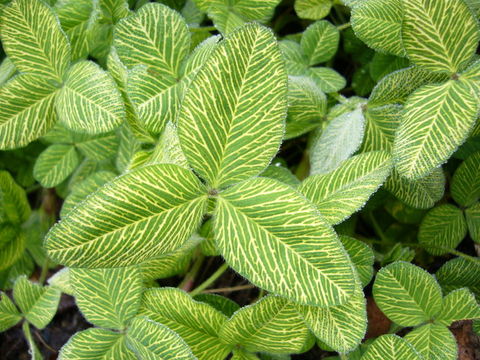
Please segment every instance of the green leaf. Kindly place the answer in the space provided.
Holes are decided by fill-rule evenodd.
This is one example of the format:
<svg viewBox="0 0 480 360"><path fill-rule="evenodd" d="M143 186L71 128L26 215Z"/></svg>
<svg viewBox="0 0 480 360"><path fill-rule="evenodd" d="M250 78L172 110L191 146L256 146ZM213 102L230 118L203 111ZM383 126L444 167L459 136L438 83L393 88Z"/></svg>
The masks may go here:
<svg viewBox="0 0 480 360"><path fill-rule="evenodd" d="M2 223L0 226L0 232L1 236L0 241L0 270L4 270L13 265L24 253L26 240L24 232L19 229L8 223Z"/></svg>
<svg viewBox="0 0 480 360"><path fill-rule="evenodd" d="M403 15L402 4L402 0L366 0L357 6L353 7L352 12L351 23L357 37L363 41L370 47L377 51L390 53L399 56L405 56L405 50L402 43L401 38Z"/></svg>
<svg viewBox="0 0 480 360"><path fill-rule="evenodd" d="M409 66L409 60L405 58L400 57L393 55L379 53L375 53L369 65L369 73L372 79L376 82L380 81L384 77L395 71L403 69Z"/></svg>
<svg viewBox="0 0 480 360"><path fill-rule="evenodd" d="M385 189L392 193L397 198L407 205L417 209L428 209L433 207L443 196L445 192L446 179L441 167L437 168L430 174L417 180L410 180L399 175L397 171L393 171L391 176L387 180L385 184Z"/></svg>
<svg viewBox="0 0 480 360"><path fill-rule="evenodd" d="M213 360L222 360L228 355L232 348L230 345L225 344L220 341L218 334L227 317L209 305L204 303L195 301L185 292L175 288L163 288L161 289L150 289L144 292L143 299L139 314L144 315L151 319L168 327L180 335L191 349L193 353L198 359Z"/></svg>
<svg viewBox="0 0 480 360"><path fill-rule="evenodd" d="M279 354L297 353L301 351L306 341L309 331L304 322L297 312L294 304L283 298L276 296L266 296L251 306L245 307L235 313L223 326L220 333L220 338L225 342L232 345L238 345L247 350L253 352L267 352L272 351Z"/></svg>
<svg viewBox="0 0 480 360"><path fill-rule="evenodd" d="M140 272L136 267L124 267L126 268L108 269L70 269L70 279L74 292L77 305L84 316L88 321L99 327L112 329L123 330L131 319L136 315L140 305L142 292L142 280Z"/></svg>
<svg viewBox="0 0 480 360"><path fill-rule="evenodd" d="M230 318L232 315L240 309L240 307L237 303L230 299L216 294L200 293L192 298L197 301L206 303L210 305L225 315Z"/></svg>
<svg viewBox="0 0 480 360"><path fill-rule="evenodd" d="M308 199L314 203L327 222L331 224L338 224L365 205L370 196L381 186L391 171L391 157L385 152L380 151L360 154L351 158L342 163L340 167L326 175L316 175L308 177L300 186L299 190Z"/></svg>
<svg viewBox="0 0 480 360"><path fill-rule="evenodd" d="M117 154L118 150L119 142L119 138L116 133L112 132L113 133L105 133L100 135L94 136L90 136L80 135L75 137L75 145L82 154L86 157L92 159L96 161L101 161L113 158Z"/></svg>
<svg viewBox="0 0 480 360"><path fill-rule="evenodd" d="M344 88L346 84L345 78L333 69L325 67L316 67L308 69L308 70L306 75L310 76L321 90L326 93L330 93L338 91Z"/></svg>
<svg viewBox="0 0 480 360"><path fill-rule="evenodd" d="M0 332L3 332L16 325L22 318L20 313L14 304L6 294L0 291Z"/></svg>
<svg viewBox="0 0 480 360"><path fill-rule="evenodd" d="M115 28L114 35L114 45L121 61L130 69L137 65L145 65L152 69L158 78L165 82L170 81L176 81L182 61L188 54L190 46L190 36L187 25L179 13L162 4L152 3L143 6L133 15L121 20Z"/></svg>
<svg viewBox="0 0 480 360"><path fill-rule="evenodd" d="M480 243L480 203L478 202L466 210L465 209L465 214L467 225L469 232L470 236L474 242L479 243Z"/></svg>
<svg viewBox="0 0 480 360"><path fill-rule="evenodd" d="M480 152L474 154L461 164L454 174L451 186L451 193L454 200L459 204L463 206L468 207L472 205L480 199Z"/></svg>
<svg viewBox="0 0 480 360"><path fill-rule="evenodd" d="M355 292L349 300L345 304L334 306L325 307L309 306L297 306L298 310L304 319L307 325L316 337L331 348L341 353L346 353L351 351L357 347L365 335L367 324L366 301L360 283L356 284Z"/></svg>
<svg viewBox="0 0 480 360"><path fill-rule="evenodd" d="M436 322L449 327L454 321L480 319L480 307L472 293L467 288L462 288L451 292L446 296L444 298L441 310L436 317Z"/></svg>
<svg viewBox="0 0 480 360"><path fill-rule="evenodd" d="M74 131L96 134L110 131L119 126L125 119L125 110L121 95L114 81L110 75L96 64L90 61L80 61L71 67L66 76L66 80L56 99L56 107L59 118L65 126Z"/></svg>
<svg viewBox="0 0 480 360"><path fill-rule="evenodd" d="M136 360L137 358L133 352L127 347L124 334L103 329L95 328L91 328L86 330L78 332L73 336L69 340L62 348L59 355L59 360L84 360L88 359L109 360Z"/></svg>
<svg viewBox="0 0 480 360"><path fill-rule="evenodd" d="M395 323L402 326L415 326L429 320L440 311L442 304L442 292L434 277L421 268L406 262L395 262L381 269L377 274L373 289L373 293L375 301L384 314Z"/></svg>
<svg viewBox="0 0 480 360"><path fill-rule="evenodd" d="M402 338L393 334L379 336L368 348L361 358L361 360L380 360L378 359L387 360L423 360L423 358L409 342Z"/></svg>
<svg viewBox="0 0 480 360"><path fill-rule="evenodd" d="M15 282L13 290L13 296L16 303L27 321L39 329L43 329L51 320L55 314L57 309L61 294L59 290L49 286L45 287L31 282L24 276L20 276Z"/></svg>
<svg viewBox="0 0 480 360"><path fill-rule="evenodd" d="M16 183L9 172L1 170L0 173L0 203L2 204L0 208L0 222L9 222L15 224L20 224L28 220L31 214L31 208L25 190Z"/></svg>
<svg viewBox="0 0 480 360"><path fill-rule="evenodd" d="M288 114L286 122L286 128L284 140L290 139L304 134L320 126L324 119L327 109L327 100L325 95L312 79L306 76L289 76L288 89Z"/></svg>
<svg viewBox="0 0 480 360"><path fill-rule="evenodd" d="M43 187L50 188L60 184L63 181L75 170L79 162L79 158L74 146L72 145L55 144L50 146L44 151L40 155L36 160L33 172L34 177Z"/></svg>
<svg viewBox="0 0 480 360"><path fill-rule="evenodd" d="M77 184L73 187L70 193L63 203L60 215L62 219L70 212L79 204L98 189L115 178L117 174L107 171L100 171L93 174Z"/></svg>
<svg viewBox="0 0 480 360"><path fill-rule="evenodd" d="M174 165L152 165L129 172L117 178L107 187L103 187L83 201L72 214L64 219L50 231L46 239L45 246L50 256L58 262L72 267L79 266L92 268L129 266L177 249L187 240L199 224L206 205L206 190L193 173Z"/></svg>
<svg viewBox="0 0 480 360"><path fill-rule="evenodd" d="M360 282L363 287L369 283L373 276L374 254L373 250L368 245L361 241L351 237L343 235L339 237L358 273Z"/></svg>
<svg viewBox="0 0 480 360"><path fill-rule="evenodd" d="M367 103L366 110L364 111L365 121L365 130L364 141L361 148L361 152L376 151L382 150L390 152L392 149L396 131L401 120L401 115L403 110L402 106L394 104L386 105L378 107L369 107Z"/></svg>
<svg viewBox="0 0 480 360"><path fill-rule="evenodd" d="M392 104L404 104L407 100L411 93L420 87L427 84L442 83L448 80L448 76L441 73L434 73L424 70L419 67L413 66L408 68L396 71L386 76L381 80L378 83L373 90L369 99L368 106L373 107Z"/></svg>
<svg viewBox="0 0 480 360"><path fill-rule="evenodd" d="M74 296L74 290L71 284L70 277L70 269L71 268L65 267L58 271L47 280L49 285L56 288L62 292L71 296Z"/></svg>
<svg viewBox="0 0 480 360"><path fill-rule="evenodd" d="M66 36L61 29L59 22L52 10L40 0L14 0L3 12L1 33L3 46L8 56L20 72L29 73L43 76L61 83L64 74L70 64L70 47Z"/></svg>
<svg viewBox="0 0 480 360"><path fill-rule="evenodd" d="M327 174L338 168L342 163L353 155L359 148L363 141L365 122L362 106L358 106L354 111L345 113L331 120L323 130L321 134L313 144L311 149L310 164L310 175L320 175Z"/></svg>
<svg viewBox="0 0 480 360"><path fill-rule="evenodd" d="M318 20L323 18L327 16L330 12L332 5L332 0L295 0L294 7L296 13L301 19Z"/></svg>
<svg viewBox="0 0 480 360"><path fill-rule="evenodd" d="M277 152L282 139L284 126L283 122L286 112L286 80L281 57L272 33L267 29L257 24L249 24L227 37L217 48L206 65L197 74L184 98L179 116L179 136L184 153L192 167L215 188L228 186L260 173L268 164Z"/></svg>
<svg viewBox="0 0 480 360"><path fill-rule="evenodd" d="M458 354L456 340L447 327L437 324L426 324L412 331L405 336L405 339L422 355L424 360L456 360Z"/></svg>
<svg viewBox="0 0 480 360"><path fill-rule="evenodd" d="M164 254L146 261L140 264L143 280L150 280L161 279L174 276L178 274L186 272L192 257L192 245L194 246L199 243L195 241L193 242L189 240L186 244L176 251ZM196 236L195 233L192 238Z"/></svg>
<svg viewBox="0 0 480 360"><path fill-rule="evenodd" d="M70 42L71 46L72 60L84 58L88 55L89 51L88 31L90 30L95 12L95 3L90 0L58 0L55 4L54 8L62 27L66 34Z"/></svg>
<svg viewBox="0 0 480 360"><path fill-rule="evenodd" d="M107 18L110 23L115 24L120 20L126 17L130 14L128 0L100 0L99 3L101 9L103 13L103 16Z"/></svg>
<svg viewBox="0 0 480 360"><path fill-rule="evenodd" d="M243 276L261 288L303 304L324 306L345 303L353 293L353 268L335 233L322 219L312 205L290 187L271 179L257 178L243 182L220 193L214 215L214 228L217 246L228 263ZM260 263L257 259L270 259ZM312 252L312 247L318 250Z"/></svg>
<svg viewBox="0 0 480 360"><path fill-rule="evenodd" d="M57 118L54 107L54 101L58 88L51 81L38 75L32 74L22 74L16 76L5 84L0 89L0 149L4 150L17 148L25 146L45 134L55 123Z"/></svg>
<svg viewBox="0 0 480 360"><path fill-rule="evenodd" d="M437 271L435 275L445 293L449 293L453 290L468 287L480 300L480 278L478 275L480 272L480 266L478 263L472 262L462 258L456 258L447 262Z"/></svg>
<svg viewBox="0 0 480 360"><path fill-rule="evenodd" d="M443 84L431 85L425 85L414 92L408 99L402 121L396 134L393 152L397 169L400 175L412 179L417 179L426 176L448 159L451 155L466 139L477 118L479 105L469 86L459 81L452 80Z"/></svg>
<svg viewBox="0 0 480 360"><path fill-rule="evenodd" d="M409 58L413 63L431 71L455 73L463 69L468 63L476 51L480 36L478 24L473 14L463 0L438 0L434 2L427 0L404 1L404 18L402 28L402 41Z"/></svg>
<svg viewBox="0 0 480 360"><path fill-rule="evenodd" d="M334 56L337 51L340 37L340 34L336 27L327 21L318 21L309 26L304 32L301 39L301 46L304 53L308 59L309 65L314 65L328 61Z"/></svg>
<svg viewBox="0 0 480 360"><path fill-rule="evenodd" d="M196 358L182 338L167 327L163 325L144 317L139 316L133 320L129 327L127 334L127 343L133 350L139 359L152 360L195 360Z"/></svg>
<svg viewBox="0 0 480 360"><path fill-rule="evenodd" d="M427 251L433 255L442 255L448 253L450 249L455 249L458 245L465 237L468 231L466 221L462 211L454 205L449 204L445 204L431 209L423 219L419 229L418 238L419 243L425 245Z"/></svg>
<svg viewBox="0 0 480 360"><path fill-rule="evenodd" d="M247 352L240 350L235 351L234 349L233 353L232 360L258 360L261 358L258 358L255 354Z"/></svg>

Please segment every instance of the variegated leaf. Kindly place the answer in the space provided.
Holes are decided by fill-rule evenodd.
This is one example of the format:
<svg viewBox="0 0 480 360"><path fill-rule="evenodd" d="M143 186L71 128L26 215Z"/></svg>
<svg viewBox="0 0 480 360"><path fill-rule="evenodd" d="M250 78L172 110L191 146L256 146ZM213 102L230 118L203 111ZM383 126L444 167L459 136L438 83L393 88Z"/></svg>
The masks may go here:
<svg viewBox="0 0 480 360"><path fill-rule="evenodd" d="M373 289L373 293L375 301L384 314L394 322L402 326L415 326L431 319L440 311L442 304L442 292L434 277L421 268L406 262L395 262L381 269L377 274Z"/></svg>
<svg viewBox="0 0 480 360"><path fill-rule="evenodd" d="M54 13L42 0L14 0L3 12L1 33L3 46L7 54L19 71L43 76L54 80L59 83L63 82L62 78L70 63L70 46L66 36L61 29L60 24Z"/></svg>
<svg viewBox="0 0 480 360"><path fill-rule="evenodd" d="M308 59L309 65L314 65L328 61L334 56L338 49L340 34L337 28L328 21L318 21L308 27L304 32L301 39L301 46L304 53Z"/></svg>
<svg viewBox="0 0 480 360"><path fill-rule="evenodd" d="M58 185L68 177L76 168L79 162L79 158L74 145L55 144L50 146L44 151L40 155L37 159L33 171L33 176L43 187L50 188Z"/></svg>
<svg viewBox="0 0 480 360"><path fill-rule="evenodd" d="M200 360L222 360L228 355L233 346L221 342L219 338L219 333L222 326L227 321L227 317L209 305L194 300L186 293L178 289L172 288L163 288L161 289L151 289L144 292L142 303L139 314L146 316L151 319L168 327L172 330L179 334L191 349L194 355Z"/></svg>
<svg viewBox="0 0 480 360"><path fill-rule="evenodd" d="M283 134L283 121L286 114L286 76L273 34L267 29L256 24L251 24L243 27L225 39L217 48L210 58L207 65L200 70L184 98L178 120L180 141L184 152L191 166L215 188L227 186L256 175L264 169L278 150Z"/></svg>
<svg viewBox="0 0 480 360"><path fill-rule="evenodd" d="M14 326L23 318L20 313L10 298L4 293L0 291L0 332L5 331Z"/></svg>
<svg viewBox="0 0 480 360"><path fill-rule="evenodd" d="M456 339L446 326L434 323L432 324L427 324L415 329L406 335L405 339L422 355L424 360L456 360L458 355Z"/></svg>
<svg viewBox="0 0 480 360"><path fill-rule="evenodd" d="M62 123L71 130L93 134L108 132L119 126L125 120L125 110L121 95L114 81L111 76L96 64L90 61L80 61L71 67L67 73L65 83L56 98L56 107L59 118Z"/></svg>
<svg viewBox="0 0 480 360"><path fill-rule="evenodd" d="M480 151L471 156L464 162L459 167L454 174L451 185L451 193L454 200L459 204L466 207L470 206L480 199Z"/></svg>
<svg viewBox="0 0 480 360"><path fill-rule="evenodd" d="M414 92L409 98L405 107L403 118L396 134L393 152L396 164L396 168L401 175L410 179L418 179L430 174L434 169L446 161L457 148L464 142L477 119L479 104L474 96L470 87L459 81L451 80L443 84L437 85L425 85Z"/></svg>
<svg viewBox="0 0 480 360"><path fill-rule="evenodd" d="M437 271L435 275L445 293L449 293L453 290L468 287L480 300L480 278L478 275L480 272L480 265L475 262L471 262L463 258L458 257L447 262Z"/></svg>
<svg viewBox="0 0 480 360"><path fill-rule="evenodd" d="M228 263L237 271L255 284L267 290L303 304L327 306L344 303L350 298L354 289L352 266L335 233L323 220L312 205L290 187L271 179L259 178L243 182L220 193L214 215L214 229L217 246ZM269 259L269 261L258 261L261 259Z"/></svg>
<svg viewBox="0 0 480 360"><path fill-rule="evenodd" d="M381 150L391 152L392 149L396 131L400 123L403 109L401 105L392 104L376 107L369 107L367 103L364 113L365 119L365 134L363 143L361 148L361 152L373 151L377 151Z"/></svg>
<svg viewBox="0 0 480 360"><path fill-rule="evenodd" d="M480 319L480 307L472 293L466 287L453 291L444 297L442 307L439 313L436 317L435 321L446 326L450 326L455 321Z"/></svg>
<svg viewBox="0 0 480 360"><path fill-rule="evenodd" d="M333 4L332 0L295 0L294 7L295 11L299 17L303 19L316 20L322 19L328 15Z"/></svg>
<svg viewBox="0 0 480 360"><path fill-rule="evenodd" d="M0 202L2 205L0 209L0 223L8 222L14 224L20 224L28 220L31 214L31 208L25 190L16 183L9 172L1 170L0 173Z"/></svg>
<svg viewBox="0 0 480 360"><path fill-rule="evenodd" d="M465 215L470 236L475 243L480 243L480 202L478 202L469 208L465 210Z"/></svg>
<svg viewBox="0 0 480 360"><path fill-rule="evenodd" d="M198 226L205 209L207 197L206 190L192 172L174 165L151 165L128 173L116 179L107 186L102 188L79 205L73 213L53 228L47 236L45 247L52 258L63 264L74 267L78 265L91 268L112 267L121 267L140 263L146 260L174 250L182 246Z"/></svg>
<svg viewBox="0 0 480 360"><path fill-rule="evenodd" d="M374 253L371 247L365 243L349 236L341 235L340 240L345 248L350 257L352 262L356 269L362 286L365 287L371 280L373 276Z"/></svg>
<svg viewBox="0 0 480 360"><path fill-rule="evenodd" d="M367 350L360 359L363 360L380 360L378 359L387 360L424 360L418 351L406 340L396 335L391 334L378 337L368 348Z"/></svg>
<svg viewBox="0 0 480 360"><path fill-rule="evenodd" d="M298 314L294 304L283 298L276 296L266 296L251 306L245 307L235 313L223 326L220 333L220 338L225 342L232 345L237 345L251 352L266 352L273 351L279 354L284 354L297 353L301 351L309 334L309 331L303 320Z"/></svg>
<svg viewBox="0 0 480 360"><path fill-rule="evenodd" d="M383 183L390 173L392 165L390 156L385 152L379 151L360 154L349 159L335 170L327 174L310 176L300 185L299 190L308 199L315 204L318 209L325 219L331 224L338 224L365 205L366 202L370 197Z"/></svg>
<svg viewBox="0 0 480 360"><path fill-rule="evenodd" d="M26 237L24 232L18 228L7 222L0 224L0 232L1 236L0 243L0 270L5 270L16 263L20 259L24 253L25 248L26 244Z"/></svg>
<svg viewBox="0 0 480 360"><path fill-rule="evenodd" d="M57 118L54 107L54 101L58 88L46 78L35 74L22 74L14 77L0 88L0 149L4 150L17 148L25 146L45 134L55 123Z"/></svg>

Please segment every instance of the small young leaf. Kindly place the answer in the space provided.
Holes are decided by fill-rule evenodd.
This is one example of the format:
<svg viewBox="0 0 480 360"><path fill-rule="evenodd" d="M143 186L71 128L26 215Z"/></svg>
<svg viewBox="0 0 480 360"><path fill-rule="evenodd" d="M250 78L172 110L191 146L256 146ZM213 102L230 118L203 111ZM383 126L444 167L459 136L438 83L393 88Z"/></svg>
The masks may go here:
<svg viewBox="0 0 480 360"><path fill-rule="evenodd" d="M304 53L307 57L310 66L325 62L331 59L337 51L339 42L340 34L336 27L327 21L318 21L308 27L303 33L301 41L301 46Z"/></svg>
<svg viewBox="0 0 480 360"><path fill-rule="evenodd" d="M295 0L294 8L296 13L301 19L318 20L323 18L327 16L330 12L330 10L333 4L332 0Z"/></svg>
<svg viewBox="0 0 480 360"><path fill-rule="evenodd" d="M162 254L173 251L182 246L198 226L206 204L206 190L192 172L174 165L151 165L130 172L112 181L109 186L103 187L80 204L72 214L64 219L49 232L44 246L52 258L65 265L74 267L78 265L91 268L118 267L133 265Z"/></svg>
<svg viewBox="0 0 480 360"><path fill-rule="evenodd" d="M87 320L97 326L104 328L122 330L126 327L129 321L136 315L140 305L142 290L142 281L140 272L135 266L115 269L88 269L74 268L70 269L70 280L73 287L77 305Z"/></svg>
<svg viewBox="0 0 480 360"><path fill-rule="evenodd" d="M304 76L289 76L288 104L289 103L285 135L284 140L296 137L305 134L319 126L322 122L326 113L327 107L327 100L325 95L311 78Z"/></svg>
<svg viewBox="0 0 480 360"><path fill-rule="evenodd" d="M442 255L448 253L448 249L455 249L467 234L467 226L465 218L462 211L454 205L449 204L445 204L431 209L423 219L419 229L418 238L419 243L425 245L428 252L434 255Z"/></svg>
<svg viewBox="0 0 480 360"><path fill-rule="evenodd" d="M70 268L66 267L64 267L48 279L48 284L53 287L56 288L62 292L71 296L74 296L74 290L71 284L70 277Z"/></svg>
<svg viewBox="0 0 480 360"><path fill-rule="evenodd" d="M452 333L448 329L447 327L439 324L427 324L415 329L406 335L405 339L422 355L424 360L456 360L458 354L456 340Z"/></svg>
<svg viewBox="0 0 480 360"><path fill-rule="evenodd" d="M0 171L0 203L2 204L0 210L0 222L3 223L7 222L20 225L22 223L28 220L31 214L31 209L25 190L16 183L8 171Z"/></svg>
<svg viewBox="0 0 480 360"><path fill-rule="evenodd" d="M310 175L320 175L327 174L338 168L341 164L355 153L359 148L363 141L364 130L365 126L365 120L362 108L360 106L352 112L345 113L330 121L319 137L312 146L310 160L311 164L310 171Z"/></svg>
<svg viewBox="0 0 480 360"><path fill-rule="evenodd" d="M400 176L397 171L393 171L391 176L387 180L385 184L385 189L392 193L397 198L409 206L418 209L427 209L431 208L443 197L445 190L446 179L444 174L442 168L437 168L430 174L423 178L416 180L410 180Z"/></svg>
<svg viewBox="0 0 480 360"><path fill-rule="evenodd" d="M103 70L96 64L90 61L81 61L72 66L67 73L65 84L59 93L56 99L56 106L60 121L71 130L93 134L108 132L119 126L125 120L125 110L121 95L114 81L108 73Z"/></svg>
<svg viewBox="0 0 480 360"><path fill-rule="evenodd" d="M238 345L247 350L253 352L266 352L274 350L275 353L282 354L297 353L301 351L306 341L309 331L304 322L297 312L294 304L283 298L276 296L266 296L251 306L245 307L234 314L223 326L220 333L220 338L225 342L232 345Z"/></svg>
<svg viewBox="0 0 480 360"><path fill-rule="evenodd" d="M433 2L429 0L410 0L403 2L404 12L404 17L402 29L402 41L409 58L412 62L430 71L455 73L463 69L468 63L476 51L480 35L477 21L472 13L463 0L437 0Z"/></svg>
<svg viewBox="0 0 480 360"><path fill-rule="evenodd" d="M453 199L459 204L466 207L470 206L480 199L480 152L474 154L461 164L454 174L451 186L451 191Z"/></svg>
<svg viewBox="0 0 480 360"><path fill-rule="evenodd" d="M61 294L59 290L49 286L45 287L31 282L24 276L17 279L14 285L13 292L14 299L26 320L39 329L43 329L51 320L55 314L57 309Z"/></svg>
<svg viewBox="0 0 480 360"><path fill-rule="evenodd" d="M95 328L92 328L76 333L62 348L59 355L59 360L83 360L90 359L113 360L136 360L138 359L132 351L127 347L124 334L103 329Z"/></svg>
<svg viewBox="0 0 480 360"><path fill-rule="evenodd" d="M298 310L304 319L307 325L318 339L336 351L343 353L349 352L357 347L365 335L367 324L366 301L360 283L357 282L355 292L349 300L345 304L334 306L325 307L309 306L297 306Z"/></svg>
<svg viewBox="0 0 480 360"><path fill-rule="evenodd" d="M396 262L383 268L378 272L373 289L373 295L378 306L387 317L396 323L402 326L415 326L429 320L440 311L442 304L442 293L440 287L434 277L421 268L406 262Z"/></svg>
<svg viewBox="0 0 480 360"><path fill-rule="evenodd" d="M61 29L59 22L52 10L41 0L15 0L3 11L1 32L2 38L2 43L7 54L20 72L40 75L46 78L53 79L59 83L63 82L62 78L70 63L70 47L66 36Z"/></svg>
<svg viewBox="0 0 480 360"><path fill-rule="evenodd" d="M278 48L272 33L267 29L256 24L248 24L229 36L218 46L206 65L198 73L184 98L178 120L180 141L184 152L191 166L215 188L227 186L256 175L264 169L278 150L283 134L287 90L286 77Z"/></svg>
<svg viewBox="0 0 480 360"><path fill-rule="evenodd" d="M474 242L479 243L480 243L480 202L478 202L469 208L465 210L465 215L470 236Z"/></svg>
<svg viewBox="0 0 480 360"><path fill-rule="evenodd" d="M86 136L82 134L77 135L74 139L76 148L86 157L93 160L98 161L102 161L113 158L117 154L118 150L119 143L119 139L116 133L112 132L94 136Z"/></svg>
<svg viewBox="0 0 480 360"><path fill-rule="evenodd" d="M271 179L263 178L256 178L241 183L220 193L214 215L214 229L217 246L228 263L243 276L262 288L303 304L326 306L345 303L353 293L354 287L352 266L334 232L322 219L312 205L290 187ZM259 262L258 258L271 260ZM312 246L316 248L315 252L311 251Z"/></svg>
<svg viewBox="0 0 480 360"><path fill-rule="evenodd" d="M0 291L0 332L3 332L16 325L22 318L20 313L14 304L6 294Z"/></svg>
<svg viewBox="0 0 480 360"><path fill-rule="evenodd" d="M373 250L368 245L361 241L351 237L343 235L342 234L339 238L345 248L351 259L358 273L360 282L363 287L369 283L373 276L374 254Z"/></svg>
<svg viewBox="0 0 480 360"><path fill-rule="evenodd" d="M330 93L338 91L344 88L346 84L346 79L336 71L330 68L324 67L317 67L313 68L310 68L305 75L310 76L321 90L326 93Z"/></svg>
<svg viewBox="0 0 480 360"><path fill-rule="evenodd" d="M329 174L323 175L317 175L309 177L300 185L299 191L315 204L320 212L330 224L338 224L362 207L370 197L383 183L391 171L391 157L385 152L380 151L366 153L355 156L345 162L338 168Z"/></svg>
<svg viewBox="0 0 480 360"><path fill-rule="evenodd" d="M401 35L403 15L402 4L402 0L364 0L360 5L353 7L351 20L353 28L357 36L369 46L378 51L390 53L399 56L405 56L405 50L402 44Z"/></svg>
<svg viewBox="0 0 480 360"><path fill-rule="evenodd" d="M444 297L442 307L435 321L446 326L450 326L453 322L463 320L469 320L480 319L480 307L472 293L466 288L451 291L447 296Z"/></svg>
<svg viewBox="0 0 480 360"><path fill-rule="evenodd" d="M151 319L168 327L180 335L191 349L194 355L200 360L222 360L228 355L233 347L221 342L218 335L222 326L227 320L226 316L207 304L195 301L186 293L176 288L163 288L161 289L151 289L144 292L142 303L139 314L144 315Z"/></svg>
<svg viewBox="0 0 480 360"><path fill-rule="evenodd" d="M0 88L0 149L4 150L17 148L25 146L45 134L55 123L57 118L54 107L54 101L58 88L49 80L38 75L30 74L22 74L16 76Z"/></svg>
<svg viewBox="0 0 480 360"><path fill-rule="evenodd" d="M387 360L424 360L420 354L408 341L393 334L379 336L368 348L361 358L361 360L380 360L378 359Z"/></svg>
<svg viewBox="0 0 480 360"><path fill-rule="evenodd" d="M68 177L76 168L79 162L79 158L74 146L71 145L55 144L50 146L37 158L33 171L34 178L44 187L51 188L58 185Z"/></svg>
<svg viewBox="0 0 480 360"><path fill-rule="evenodd" d="M414 92L408 99L402 121L396 134L393 152L396 163L396 167L400 175L412 179L423 178L448 159L455 150L465 141L477 118L479 105L470 87L459 81L451 81L438 85L425 85Z"/></svg>

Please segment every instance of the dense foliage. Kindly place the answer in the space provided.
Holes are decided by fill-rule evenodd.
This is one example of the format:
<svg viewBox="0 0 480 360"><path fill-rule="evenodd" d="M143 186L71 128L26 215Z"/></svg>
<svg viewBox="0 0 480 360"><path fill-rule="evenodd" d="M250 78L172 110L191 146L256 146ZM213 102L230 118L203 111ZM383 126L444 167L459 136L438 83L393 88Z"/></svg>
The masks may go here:
<svg viewBox="0 0 480 360"><path fill-rule="evenodd" d="M479 329L480 265L480 63L478 55L480 2L471 0L86 0L1 0L1 38L4 54L0 68L0 289L0 332L21 324L33 359L43 358L31 328L44 329L55 315L62 293L73 296L82 314L93 327L76 333L59 352L59 360L171 359L238 360L301 358L315 347L331 352L331 359L392 360L456 360L458 345L448 326L457 321L474 320L474 329ZM211 287L230 268L259 290L243 307ZM392 324L382 335L364 340L367 329L366 297L375 302ZM207 258L219 268L201 273Z"/></svg>

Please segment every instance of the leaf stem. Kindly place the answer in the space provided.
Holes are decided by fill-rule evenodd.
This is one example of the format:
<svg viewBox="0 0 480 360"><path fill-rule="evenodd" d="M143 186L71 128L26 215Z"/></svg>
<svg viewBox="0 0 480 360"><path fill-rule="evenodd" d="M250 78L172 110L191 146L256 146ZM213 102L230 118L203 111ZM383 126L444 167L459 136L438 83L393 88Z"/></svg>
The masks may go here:
<svg viewBox="0 0 480 360"><path fill-rule="evenodd" d="M480 258L474 257L466 254L457 250L441 246L431 246L423 244L415 243L402 243L403 245L411 247L426 249L436 249L450 253L450 254L458 256L463 258L468 261L478 264L480 264Z"/></svg>
<svg viewBox="0 0 480 360"><path fill-rule="evenodd" d="M253 289L257 286L250 284L245 284L247 285L242 285L231 287L221 288L204 290L203 293L214 293L231 292L244 290Z"/></svg>
<svg viewBox="0 0 480 360"><path fill-rule="evenodd" d="M345 23L341 25L337 26L337 30L340 31L344 30L350 27L352 25L350 24L352 23L348 22L346 23Z"/></svg>
<svg viewBox="0 0 480 360"><path fill-rule="evenodd" d="M389 240L385 235L383 231L380 226L376 220L375 215L374 217L373 212L369 212L369 217L372 223L375 233L379 236L383 243L384 242L389 242Z"/></svg>
<svg viewBox="0 0 480 360"><path fill-rule="evenodd" d="M217 31L216 27L212 26L208 26L209 27L192 27L191 26L190 31L195 32L202 32L209 31L207 32Z"/></svg>
<svg viewBox="0 0 480 360"><path fill-rule="evenodd" d="M196 288L192 291L191 290L190 294L192 297L200 293L206 289L216 281L229 267L227 263L225 263L215 271L212 275Z"/></svg>
<svg viewBox="0 0 480 360"><path fill-rule="evenodd" d="M42 285L44 284L48 273L50 262L49 258L47 257L46 256L45 261L42 267L41 272L39 279L39 283Z"/></svg>
<svg viewBox="0 0 480 360"><path fill-rule="evenodd" d="M178 287L187 292L191 290L194 284L195 280L196 277L204 261L205 257L202 253L198 253L195 261L193 265L184 278Z"/></svg>

